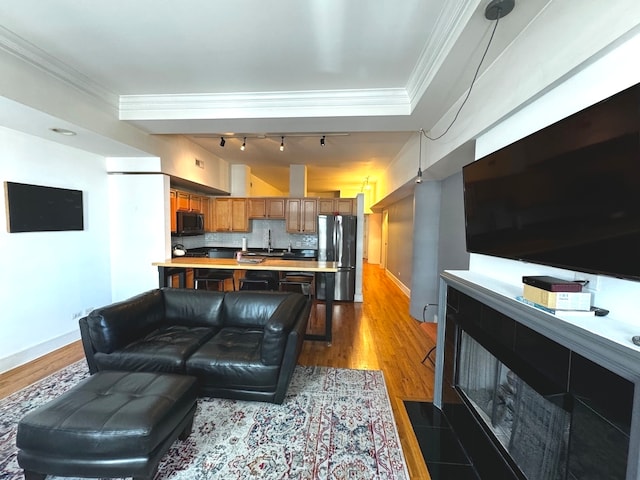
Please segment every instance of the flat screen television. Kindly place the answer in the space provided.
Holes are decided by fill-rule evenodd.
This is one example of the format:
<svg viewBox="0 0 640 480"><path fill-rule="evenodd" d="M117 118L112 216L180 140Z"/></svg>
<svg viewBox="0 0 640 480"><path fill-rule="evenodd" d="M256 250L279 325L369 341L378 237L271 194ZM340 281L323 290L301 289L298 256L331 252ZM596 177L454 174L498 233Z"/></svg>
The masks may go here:
<svg viewBox="0 0 640 480"><path fill-rule="evenodd" d="M8 231L12 233L21 232L56 231L84 230L83 213L83 192L78 190L10 182L5 182L5 197L7 208L7 217Z"/></svg>
<svg viewBox="0 0 640 480"><path fill-rule="evenodd" d="M464 200L467 250L471 252L530 262L579 271L640 281L640 83L480 159L463 168Z"/></svg>

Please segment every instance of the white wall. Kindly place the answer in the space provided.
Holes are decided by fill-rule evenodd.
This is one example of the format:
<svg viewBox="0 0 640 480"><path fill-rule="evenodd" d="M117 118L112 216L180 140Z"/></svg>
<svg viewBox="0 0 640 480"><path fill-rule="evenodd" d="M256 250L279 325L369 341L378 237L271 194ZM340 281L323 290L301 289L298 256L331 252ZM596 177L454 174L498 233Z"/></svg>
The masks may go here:
<svg viewBox="0 0 640 480"><path fill-rule="evenodd" d="M640 63L636 60L640 47L640 35L635 35L615 49L537 100L478 138L476 145L476 158L480 158L498 149L628 87L640 82ZM640 297L640 283L601 276L598 279L598 289L594 293L593 304L610 310L610 318L632 321L639 324L636 299ZM570 279L574 279L574 272L519 262L472 254L470 261L470 269L515 284L521 283L522 275L547 274Z"/></svg>
<svg viewBox="0 0 640 480"><path fill-rule="evenodd" d="M109 200L110 249L109 254L111 261L112 280L111 285L113 301L123 300L144 291L158 287L158 269L151 262L170 257L169 191L170 181L168 176L160 174L112 174L108 176Z"/></svg>
<svg viewBox="0 0 640 480"><path fill-rule="evenodd" d="M0 303L3 309L0 321L0 371L4 371L69 343L79 338L77 317L94 307L111 302L111 287L109 249L109 200L104 158L4 128L0 127L0 176L2 180L83 190L85 231L8 233L6 228L0 229L0 248L2 252L2 274L0 278ZM2 194L1 223L6 224L5 198Z"/></svg>

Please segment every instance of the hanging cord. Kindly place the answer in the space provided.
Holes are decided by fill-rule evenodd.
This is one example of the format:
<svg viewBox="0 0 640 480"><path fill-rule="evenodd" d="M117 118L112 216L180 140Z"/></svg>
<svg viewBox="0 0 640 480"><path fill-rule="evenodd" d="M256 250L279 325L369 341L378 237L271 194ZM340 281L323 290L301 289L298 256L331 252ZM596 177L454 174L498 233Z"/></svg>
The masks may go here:
<svg viewBox="0 0 640 480"><path fill-rule="evenodd" d="M496 32L500 16L498 15L495 22L493 30L486 48L478 65L465 98L456 113L452 121L443 133L436 137L431 137L425 133L423 129L420 130L424 136L430 140L434 141L439 139L446 135L450 129L456 121L462 109L466 103L470 95L482 65L493 40L495 32Z"/></svg>

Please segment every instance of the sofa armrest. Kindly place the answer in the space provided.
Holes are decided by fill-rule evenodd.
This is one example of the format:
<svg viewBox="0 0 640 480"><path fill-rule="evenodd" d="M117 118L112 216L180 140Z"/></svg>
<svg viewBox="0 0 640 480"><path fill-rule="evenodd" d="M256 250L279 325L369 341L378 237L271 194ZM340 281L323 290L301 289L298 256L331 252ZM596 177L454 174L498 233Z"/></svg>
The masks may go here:
<svg viewBox="0 0 640 480"><path fill-rule="evenodd" d="M86 316L79 319L79 329L80 327L82 345L85 353L85 356L90 374L96 373L98 369L94 356L96 351L91 340L91 335L90 335L87 317Z"/></svg>
<svg viewBox="0 0 640 480"><path fill-rule="evenodd" d="M274 312L265 325L263 335L261 357L261 361L266 365L279 365L282 361L289 334L296 326L300 321L302 316L308 315L309 309L306 308L308 300L306 296L296 293L292 293L286 297Z"/></svg>

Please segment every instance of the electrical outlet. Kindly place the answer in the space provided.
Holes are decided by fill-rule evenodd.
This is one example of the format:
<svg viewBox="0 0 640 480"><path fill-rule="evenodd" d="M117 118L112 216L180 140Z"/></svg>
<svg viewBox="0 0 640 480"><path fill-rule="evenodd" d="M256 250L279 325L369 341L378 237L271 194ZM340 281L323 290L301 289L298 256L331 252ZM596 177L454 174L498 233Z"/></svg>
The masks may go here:
<svg viewBox="0 0 640 480"><path fill-rule="evenodd" d="M589 274L581 272L576 272L574 275L574 280L583 282L588 281L584 288L591 291L599 291L599 282L600 276L593 274Z"/></svg>

